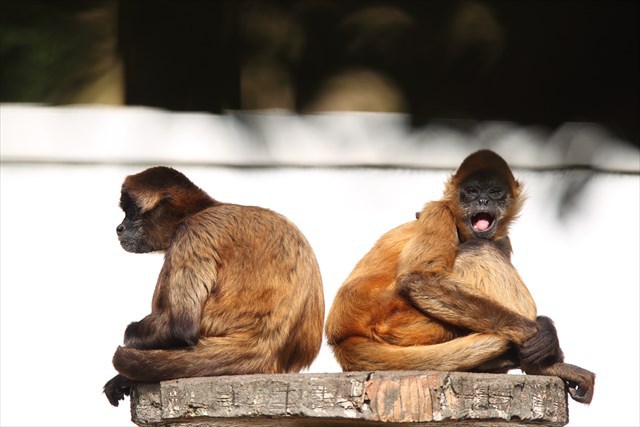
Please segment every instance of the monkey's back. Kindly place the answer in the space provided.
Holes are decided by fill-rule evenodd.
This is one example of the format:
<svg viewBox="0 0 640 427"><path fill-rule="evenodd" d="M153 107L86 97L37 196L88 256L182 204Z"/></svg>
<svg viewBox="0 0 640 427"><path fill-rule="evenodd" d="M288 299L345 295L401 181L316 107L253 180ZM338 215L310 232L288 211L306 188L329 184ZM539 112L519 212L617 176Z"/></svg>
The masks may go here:
<svg viewBox="0 0 640 427"><path fill-rule="evenodd" d="M210 257L215 264L216 275L203 309L201 323L201 336L206 337L237 337L255 342L255 346L264 346L265 357L273 359L273 371L278 372L298 371L312 362L320 349L324 311L323 291L320 271L313 251L307 240L296 226L282 215L264 208L220 203L189 218L182 230L193 234L193 240L201 245L199 256Z"/></svg>

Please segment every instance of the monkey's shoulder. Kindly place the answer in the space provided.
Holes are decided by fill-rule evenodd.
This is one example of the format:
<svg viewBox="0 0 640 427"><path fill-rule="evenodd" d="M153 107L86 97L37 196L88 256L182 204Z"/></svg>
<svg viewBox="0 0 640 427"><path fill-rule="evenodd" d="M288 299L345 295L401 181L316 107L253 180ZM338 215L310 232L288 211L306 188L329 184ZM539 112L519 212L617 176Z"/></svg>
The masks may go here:
<svg viewBox="0 0 640 427"><path fill-rule="evenodd" d="M302 234L295 225L284 216L267 208L224 203L218 203L184 219L178 228L175 238L180 241L197 237L213 242L231 239L235 241L240 240L267 238L271 239L286 235L302 239Z"/></svg>
<svg viewBox="0 0 640 427"><path fill-rule="evenodd" d="M216 203L215 205L207 208L189 217L188 222L193 223L216 221L217 225L228 223L232 225L245 222L257 224L271 223L280 224L292 224L285 216L267 208L229 203Z"/></svg>
<svg viewBox="0 0 640 427"><path fill-rule="evenodd" d="M413 238L417 225L417 221L412 221L398 226L388 231L379 238L374 245L357 264L352 274L358 277L361 273L368 274L381 271L388 272L394 270L398 259L408 242Z"/></svg>
<svg viewBox="0 0 640 427"><path fill-rule="evenodd" d="M386 232L379 238L374 247L375 248L394 249L400 252L407 242L414 238L420 226L417 220L414 220L400 225Z"/></svg>

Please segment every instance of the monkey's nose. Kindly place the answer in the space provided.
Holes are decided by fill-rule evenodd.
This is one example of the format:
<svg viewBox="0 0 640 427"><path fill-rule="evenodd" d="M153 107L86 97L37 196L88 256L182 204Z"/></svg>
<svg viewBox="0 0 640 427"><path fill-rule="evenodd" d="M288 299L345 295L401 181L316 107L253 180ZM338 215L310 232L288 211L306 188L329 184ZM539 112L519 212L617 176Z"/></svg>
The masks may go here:
<svg viewBox="0 0 640 427"><path fill-rule="evenodd" d="M119 235L121 235L125 228L124 225L120 224L121 225L118 225L116 229L116 233Z"/></svg>

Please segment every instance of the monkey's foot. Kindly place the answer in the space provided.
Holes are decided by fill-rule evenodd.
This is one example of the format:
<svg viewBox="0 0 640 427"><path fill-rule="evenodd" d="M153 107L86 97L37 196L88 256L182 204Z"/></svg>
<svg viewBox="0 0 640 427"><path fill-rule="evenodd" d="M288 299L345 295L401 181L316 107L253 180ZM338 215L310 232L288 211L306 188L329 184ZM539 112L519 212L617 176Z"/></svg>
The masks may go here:
<svg viewBox="0 0 640 427"><path fill-rule="evenodd" d="M120 375L116 375L104 385L103 391L109 401L113 406L117 407L120 400L124 400L124 395L129 396L133 382L127 378Z"/></svg>

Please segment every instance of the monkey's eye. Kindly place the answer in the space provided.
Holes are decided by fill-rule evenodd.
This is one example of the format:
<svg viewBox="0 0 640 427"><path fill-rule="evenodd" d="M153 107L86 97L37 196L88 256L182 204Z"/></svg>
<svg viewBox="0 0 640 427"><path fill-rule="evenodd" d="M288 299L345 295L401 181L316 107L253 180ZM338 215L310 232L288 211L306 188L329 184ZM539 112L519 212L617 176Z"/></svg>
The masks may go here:
<svg viewBox="0 0 640 427"><path fill-rule="evenodd" d="M474 196L478 195L478 190L473 187L468 187L464 190L467 196Z"/></svg>
<svg viewBox="0 0 640 427"><path fill-rule="evenodd" d="M502 190L498 189L492 189L490 192L491 197L495 199L499 199L503 197L504 197L504 193Z"/></svg>

